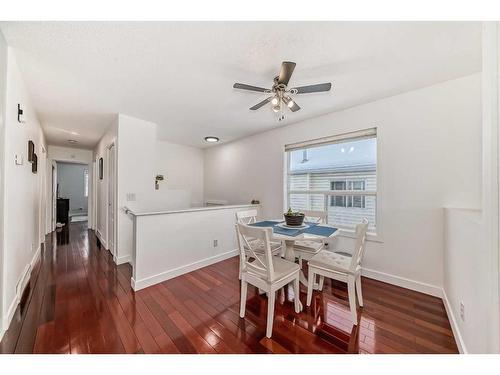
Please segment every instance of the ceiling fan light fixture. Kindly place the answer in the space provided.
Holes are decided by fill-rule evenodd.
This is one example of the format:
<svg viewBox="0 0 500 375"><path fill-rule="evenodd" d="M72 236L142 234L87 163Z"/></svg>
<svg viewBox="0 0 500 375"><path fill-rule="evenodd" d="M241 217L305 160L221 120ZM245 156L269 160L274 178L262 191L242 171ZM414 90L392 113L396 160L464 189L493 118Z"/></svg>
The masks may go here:
<svg viewBox="0 0 500 375"><path fill-rule="evenodd" d="M271 101L271 102L273 106L277 106L277 105L279 102L278 96L277 98L276 96L272 98Z"/></svg>
<svg viewBox="0 0 500 375"><path fill-rule="evenodd" d="M290 99L287 104L288 107L291 108L293 107L295 103L294 102L292 99Z"/></svg>
<svg viewBox="0 0 500 375"><path fill-rule="evenodd" d="M276 113L280 111L280 106L278 105L274 105L272 108L275 113L276 111Z"/></svg>

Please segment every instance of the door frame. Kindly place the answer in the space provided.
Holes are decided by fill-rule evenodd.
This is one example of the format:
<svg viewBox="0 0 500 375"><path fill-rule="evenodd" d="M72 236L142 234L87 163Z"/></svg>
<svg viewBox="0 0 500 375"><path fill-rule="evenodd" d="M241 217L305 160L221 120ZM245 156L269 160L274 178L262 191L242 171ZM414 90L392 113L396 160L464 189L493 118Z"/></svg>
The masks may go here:
<svg viewBox="0 0 500 375"><path fill-rule="evenodd" d="M111 253L115 262L118 257L117 246L117 221L118 217L117 212L117 150L115 141L114 140L106 147L107 171L106 176L107 180L106 187L106 238L107 248ZM113 238L110 240L110 204L113 204L113 229L112 227ZM113 177L113 187L110 186L110 177ZM111 168L111 161L113 161L113 168ZM113 197L111 197L111 189ZM113 155L113 160L110 156Z"/></svg>
<svg viewBox="0 0 500 375"><path fill-rule="evenodd" d="M57 203L57 163L67 163L78 164L87 166L89 180L88 183L89 185L87 201L87 218L88 216L87 226L90 230L95 221L93 219L94 211L93 207L95 199L94 191L90 188L94 185L93 170L93 166L92 162L78 159L73 159L51 158L50 161L50 165L54 168L51 177L51 192L50 196L47 196L47 201L51 208L51 231L55 231L57 219L56 211Z"/></svg>

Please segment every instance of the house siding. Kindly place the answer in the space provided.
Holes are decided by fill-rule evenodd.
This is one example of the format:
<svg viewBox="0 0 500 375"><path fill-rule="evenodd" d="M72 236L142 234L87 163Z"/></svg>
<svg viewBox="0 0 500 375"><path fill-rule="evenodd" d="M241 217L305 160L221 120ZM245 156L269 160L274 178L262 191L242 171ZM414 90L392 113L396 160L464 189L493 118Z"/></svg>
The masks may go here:
<svg viewBox="0 0 500 375"><path fill-rule="evenodd" d="M365 190L370 191L376 191L376 171L366 171L355 173L350 172L294 173L289 175L289 184L290 190L331 190L331 180L365 180ZM365 217L369 220L371 228L375 228L376 222L376 197L370 196L365 196L365 208L347 207L336 207L330 206L330 201L328 201L328 221L330 224L346 226L353 226L362 221ZM314 210L325 211L325 200L323 194L290 194L289 199L289 204L292 209L297 210Z"/></svg>

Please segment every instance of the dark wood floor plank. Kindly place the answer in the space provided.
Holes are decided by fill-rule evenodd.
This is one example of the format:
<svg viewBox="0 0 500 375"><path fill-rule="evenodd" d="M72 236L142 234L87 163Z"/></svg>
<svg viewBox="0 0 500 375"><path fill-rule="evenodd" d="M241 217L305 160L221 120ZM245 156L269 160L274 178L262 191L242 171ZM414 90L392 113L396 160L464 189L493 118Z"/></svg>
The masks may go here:
<svg viewBox="0 0 500 375"><path fill-rule="evenodd" d="M238 258L234 257L136 292L132 290L130 283L132 268L127 264L116 266L109 251L97 245L96 234L86 229L86 223L74 223L47 236L39 260L33 268L29 283L8 330L0 344L0 353L218 353L222 354L245 353L457 353L457 348L442 299L366 278L362 278L365 307L358 309L358 326L352 326L346 285L340 282L326 279L323 292L314 291L312 304L299 314L294 313L293 288L286 287L277 294L273 334L272 339L265 336L267 313L267 296L259 294L255 287L248 287L245 319L239 318L240 283L238 279ZM305 304L306 288L301 286L300 299Z"/></svg>

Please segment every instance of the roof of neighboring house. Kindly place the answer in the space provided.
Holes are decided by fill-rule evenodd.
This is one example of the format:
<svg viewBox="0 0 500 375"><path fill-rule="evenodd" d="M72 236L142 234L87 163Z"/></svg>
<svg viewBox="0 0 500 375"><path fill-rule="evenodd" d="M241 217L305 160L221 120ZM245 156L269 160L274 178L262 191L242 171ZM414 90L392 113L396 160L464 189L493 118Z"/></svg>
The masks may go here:
<svg viewBox="0 0 500 375"><path fill-rule="evenodd" d="M333 166L321 168L311 169L299 169L291 170L290 174L294 175L298 175L312 173L318 174L321 173L327 174L328 173L351 173L368 172L372 173L376 171L376 164L359 164L361 165L337 166Z"/></svg>
<svg viewBox="0 0 500 375"><path fill-rule="evenodd" d="M310 173L314 172L325 173L329 172L372 171L376 169L376 138L365 139L319 146L301 150L292 151L290 157L290 172L295 173Z"/></svg>

